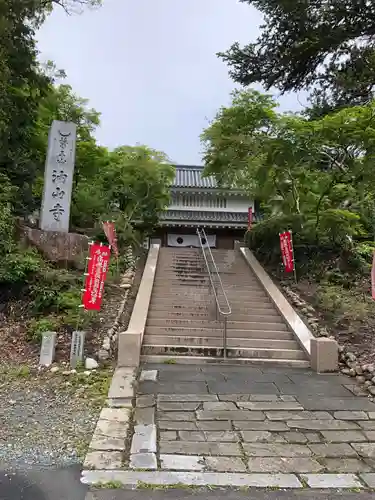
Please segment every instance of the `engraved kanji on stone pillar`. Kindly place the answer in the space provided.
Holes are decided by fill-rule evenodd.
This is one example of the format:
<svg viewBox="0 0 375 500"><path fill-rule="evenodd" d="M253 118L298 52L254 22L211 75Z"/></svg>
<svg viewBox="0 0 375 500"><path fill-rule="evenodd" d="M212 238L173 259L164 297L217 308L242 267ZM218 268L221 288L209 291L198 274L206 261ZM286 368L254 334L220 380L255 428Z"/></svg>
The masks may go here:
<svg viewBox="0 0 375 500"><path fill-rule="evenodd" d="M70 209L75 160L76 138L76 123L58 121L54 120L49 133L48 148L45 167L43 199L42 204L40 224L40 228L46 231L69 232Z"/></svg>

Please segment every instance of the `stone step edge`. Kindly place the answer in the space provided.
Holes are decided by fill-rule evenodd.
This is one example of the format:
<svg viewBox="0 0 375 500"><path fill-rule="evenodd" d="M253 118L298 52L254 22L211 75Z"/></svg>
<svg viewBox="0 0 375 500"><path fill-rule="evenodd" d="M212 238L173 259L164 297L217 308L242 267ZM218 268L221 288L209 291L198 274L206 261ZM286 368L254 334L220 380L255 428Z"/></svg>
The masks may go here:
<svg viewBox="0 0 375 500"><path fill-rule="evenodd" d="M165 332L171 332L185 336L196 336L198 335L192 335L197 332L202 332L202 337L207 332L217 332L219 337L223 330L224 329L219 327L215 328L214 326L210 328L198 327L172 326L169 325L163 326L146 325L145 335L160 335L159 331L164 332L165 335L169 334ZM244 338L247 338L246 333L250 332L257 333L275 333L277 338L277 334L284 334L292 333L288 330L264 330L260 328L256 330L247 329L231 328L231 331L241 332L244 334ZM150 333L150 329L156 330L158 333Z"/></svg>
<svg viewBox="0 0 375 500"><path fill-rule="evenodd" d="M128 487L139 488L150 486L166 486L178 488L180 485L200 487L209 486L242 488L240 487L294 489L366 489L371 487L375 474L357 474L351 473L337 474L317 473L313 474L273 473L239 473L167 471L143 471L117 470L83 470L81 474L81 483L94 487L100 484L101 489L107 483L116 482Z"/></svg>
<svg viewBox="0 0 375 500"><path fill-rule="evenodd" d="M247 341L256 342L260 341L273 342L279 343L284 342L290 342L298 345L298 342L294 338L288 339L279 339L259 338L237 337L233 337L227 336L227 341L234 341L238 342ZM210 341L215 341L222 342L224 336L212 336L208 337L194 336L187 336L183 337L179 336L167 336L169 340L172 338L178 338L191 339L193 342L205 338ZM165 335L149 335L145 334L143 339L149 338L155 340L155 338L162 340L166 337ZM160 346L165 344L149 344L145 342L141 345L154 346ZM166 344L166 346L187 345L189 344L182 344ZM215 346L209 346L208 343L206 347L217 347ZM297 350L301 350L299 346ZM234 346L227 346L232 348ZM295 350L294 348L290 350ZM201 346L201 344L198 345Z"/></svg>
<svg viewBox="0 0 375 500"><path fill-rule="evenodd" d="M141 362L158 363L170 364L173 360L173 364L217 364L236 365L243 364L264 365L262 364L270 365L274 365L286 367L303 368L310 368L310 361L306 360L259 358L227 358L227 359L216 357L197 356L167 355L145 355L141 353L140 358Z"/></svg>
<svg viewBox="0 0 375 500"><path fill-rule="evenodd" d="M201 351L216 349L222 349L222 346L191 345L179 344L166 344L162 345L156 344L147 344L143 343L141 348L179 348L184 349L203 350ZM276 349L264 347L253 347L255 348L247 347L236 347L228 346L226 351L265 351L275 353L288 352L302 352L302 349L290 349L284 348ZM280 358L283 359L288 359L286 358Z"/></svg>

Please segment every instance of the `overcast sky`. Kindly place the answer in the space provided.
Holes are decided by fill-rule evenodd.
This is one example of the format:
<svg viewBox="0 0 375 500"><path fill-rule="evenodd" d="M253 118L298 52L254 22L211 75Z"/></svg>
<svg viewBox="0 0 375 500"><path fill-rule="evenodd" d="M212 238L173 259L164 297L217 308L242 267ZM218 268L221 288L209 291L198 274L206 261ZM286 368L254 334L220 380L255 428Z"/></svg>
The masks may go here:
<svg viewBox="0 0 375 500"><path fill-rule="evenodd" d="M91 106L102 113L101 126L97 133L98 142L111 148L124 144L131 145L141 143L163 151L177 164L201 164L201 148L199 136L220 106L229 103L229 95L235 86L229 77L227 67L215 54L226 49L236 40L245 43L255 39L261 19L259 13L252 8L235 0L104 0L103 8L75 16L67 16L61 8L53 13L38 33L41 60L51 59L69 75L67 81L80 96L88 98ZM281 110L300 109L296 94L280 98Z"/></svg>

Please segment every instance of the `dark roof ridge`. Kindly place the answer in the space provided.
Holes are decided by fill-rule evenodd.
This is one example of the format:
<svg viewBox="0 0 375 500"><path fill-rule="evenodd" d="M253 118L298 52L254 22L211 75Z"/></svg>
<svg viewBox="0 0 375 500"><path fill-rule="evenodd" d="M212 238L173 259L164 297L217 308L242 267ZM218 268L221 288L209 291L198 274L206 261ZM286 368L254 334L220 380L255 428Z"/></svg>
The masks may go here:
<svg viewBox="0 0 375 500"><path fill-rule="evenodd" d="M203 170L205 167L202 165L183 165L178 164L174 165L175 168L181 170L189 169L194 170Z"/></svg>

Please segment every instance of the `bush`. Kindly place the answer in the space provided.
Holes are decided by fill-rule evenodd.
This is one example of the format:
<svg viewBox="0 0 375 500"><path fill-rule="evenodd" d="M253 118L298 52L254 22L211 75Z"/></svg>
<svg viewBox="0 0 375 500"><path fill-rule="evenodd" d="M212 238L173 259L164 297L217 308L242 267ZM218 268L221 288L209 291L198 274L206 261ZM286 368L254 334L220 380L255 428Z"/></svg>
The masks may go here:
<svg viewBox="0 0 375 500"><path fill-rule="evenodd" d="M58 318L53 316L46 317L37 319L33 319L29 322L27 330L27 336L26 334L28 340L34 342L40 342L42 337L43 333L50 331L57 331L60 325L60 322Z"/></svg>
<svg viewBox="0 0 375 500"><path fill-rule="evenodd" d="M32 249L22 249L18 247L14 247L11 253L6 254L2 256L0 255L1 260L0 265L0 281L3 284L25 283L36 273L41 271L45 265L43 260L38 253L38 252Z"/></svg>
<svg viewBox="0 0 375 500"><path fill-rule="evenodd" d="M29 288L30 294L33 300L33 312L36 314L44 314L47 312L56 312L63 311L75 305L78 307L81 294L80 289L80 280L78 276L64 270L47 268L42 272L35 274Z"/></svg>
<svg viewBox="0 0 375 500"><path fill-rule="evenodd" d="M309 274L317 279L325 278L333 283L345 284L348 279L353 280L357 278L354 274L348 277L347 272L368 273L371 264L374 245L368 242L360 243L354 238L362 238L365 234L358 215L346 210L329 209L321 213L318 221L314 218L304 217L300 215L278 216L269 218L258 223L246 235L246 242L264 264L281 266L281 257L279 233L292 229L294 255L299 276Z"/></svg>

